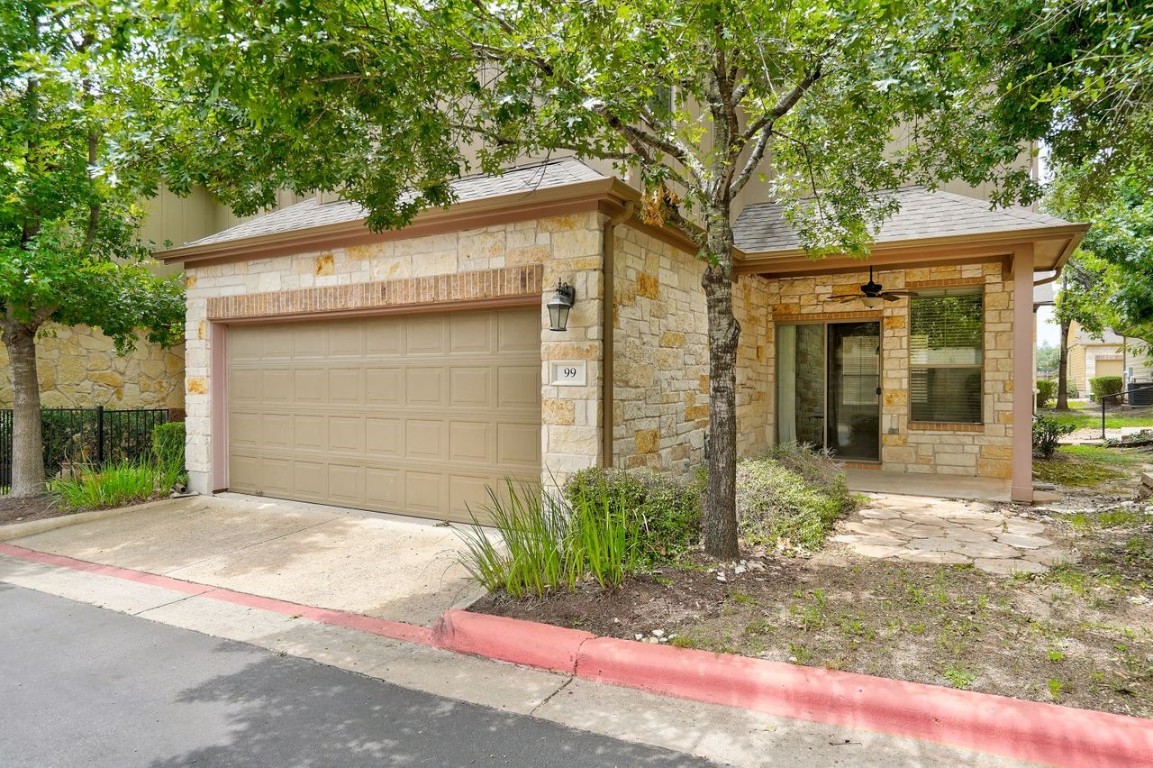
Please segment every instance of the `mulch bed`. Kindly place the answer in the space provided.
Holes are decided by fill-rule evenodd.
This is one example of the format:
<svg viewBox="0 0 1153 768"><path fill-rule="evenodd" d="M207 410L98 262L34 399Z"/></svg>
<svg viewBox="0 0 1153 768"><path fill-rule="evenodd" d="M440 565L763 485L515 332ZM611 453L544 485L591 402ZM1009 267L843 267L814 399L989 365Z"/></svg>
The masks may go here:
<svg viewBox="0 0 1153 768"><path fill-rule="evenodd" d="M69 511L60 509L55 506L55 500L50 496L27 497L20 497L0 496L0 525L21 522L25 522L61 516L71 513Z"/></svg>

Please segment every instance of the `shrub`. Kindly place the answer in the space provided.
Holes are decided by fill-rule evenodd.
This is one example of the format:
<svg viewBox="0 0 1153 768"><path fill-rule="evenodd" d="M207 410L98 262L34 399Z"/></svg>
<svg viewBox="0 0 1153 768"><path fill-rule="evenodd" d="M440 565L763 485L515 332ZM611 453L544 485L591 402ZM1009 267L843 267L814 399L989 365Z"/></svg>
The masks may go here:
<svg viewBox="0 0 1153 768"><path fill-rule="evenodd" d="M158 492L167 490L165 473L148 463L135 463L124 461L99 470L82 470L73 475L61 477L49 483L49 490L60 497L63 506L72 511L91 510L116 507L147 501L155 496Z"/></svg>
<svg viewBox="0 0 1153 768"><path fill-rule="evenodd" d="M175 466L183 470L185 463L185 426L183 422L168 422L155 426L152 431L152 451L158 465L165 466Z"/></svg>
<svg viewBox="0 0 1153 768"><path fill-rule="evenodd" d="M1060 437L1074 431L1077 427L1072 424L1063 424L1055 419L1043 416L1035 416L1032 427L1032 442L1034 452L1042 458L1049 459L1053 457L1059 444Z"/></svg>
<svg viewBox="0 0 1153 768"><path fill-rule="evenodd" d="M1075 382L1070 379L1067 383L1066 394L1067 398L1071 398L1075 399L1080 397L1080 394Z"/></svg>
<svg viewBox="0 0 1153 768"><path fill-rule="evenodd" d="M1042 379L1037 381L1037 387L1036 404L1038 408L1045 408L1053 398L1056 393L1057 385L1053 380Z"/></svg>
<svg viewBox="0 0 1153 768"><path fill-rule="evenodd" d="M565 484L565 495L574 510L586 504L599 508L608 505L622 512L627 511L637 519L629 528L641 558L646 565L672 559L684 553L699 541L701 481L686 484L667 476L649 472L633 472L593 468L580 471Z"/></svg>
<svg viewBox="0 0 1153 768"><path fill-rule="evenodd" d="M737 511L739 527L742 537L747 543L773 546L783 549L814 550L820 547L832 524L837 518L854 507L857 502L847 489L843 468L826 453L801 446L779 446L769 455L739 461L737 469Z"/></svg>
<svg viewBox="0 0 1153 768"><path fill-rule="evenodd" d="M618 586L625 577L680 554L697 540L699 523L699 489L662 476L609 470L584 470L571 479L560 495L545 494L539 486L507 482L500 493L488 488L489 503L483 508L504 542L495 541L473 515L473 524L460 532L467 546L461 560L467 570L489 591L504 590L511 596L542 595L559 588L570 588L589 577L603 587Z"/></svg>
<svg viewBox="0 0 1153 768"><path fill-rule="evenodd" d="M1116 376L1102 376L1089 379L1091 393L1095 402L1102 403L1102 398L1118 394L1123 391L1123 381L1122 377ZM1119 404L1121 399L1117 397L1110 397L1108 401L1114 404Z"/></svg>

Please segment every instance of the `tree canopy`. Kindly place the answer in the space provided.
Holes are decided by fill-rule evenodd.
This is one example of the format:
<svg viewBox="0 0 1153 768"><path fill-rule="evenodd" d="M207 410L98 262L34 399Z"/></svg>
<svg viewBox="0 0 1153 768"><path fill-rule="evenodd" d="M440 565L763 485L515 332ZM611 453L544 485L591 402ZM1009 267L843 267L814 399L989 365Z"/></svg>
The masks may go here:
<svg viewBox="0 0 1153 768"><path fill-rule="evenodd" d="M145 329L151 341L169 344L180 338L183 319L183 292L179 281L158 279L149 269L149 249L135 238L140 216L132 166L120 162L118 138L145 122L133 106L148 102L123 55L131 38L125 30L132 10L99 3L82 5L0 0L0 334L8 351L14 392L14 457L12 494L38 494L43 485L35 338L47 322L99 327L123 353L135 346L138 329Z"/></svg>

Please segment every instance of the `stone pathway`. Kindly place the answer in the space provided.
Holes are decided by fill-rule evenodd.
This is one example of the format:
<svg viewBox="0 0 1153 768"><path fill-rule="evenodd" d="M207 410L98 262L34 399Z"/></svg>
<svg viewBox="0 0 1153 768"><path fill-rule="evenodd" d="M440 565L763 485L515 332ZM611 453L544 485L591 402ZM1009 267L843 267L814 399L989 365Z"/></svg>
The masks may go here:
<svg viewBox="0 0 1153 768"><path fill-rule="evenodd" d="M996 510L988 504L980 502L871 493L869 505L838 524L832 540L847 544L854 552L869 557L935 564L969 565L991 574L1044 573L1053 565L1069 561L1072 557L1044 536L1044 524Z"/></svg>

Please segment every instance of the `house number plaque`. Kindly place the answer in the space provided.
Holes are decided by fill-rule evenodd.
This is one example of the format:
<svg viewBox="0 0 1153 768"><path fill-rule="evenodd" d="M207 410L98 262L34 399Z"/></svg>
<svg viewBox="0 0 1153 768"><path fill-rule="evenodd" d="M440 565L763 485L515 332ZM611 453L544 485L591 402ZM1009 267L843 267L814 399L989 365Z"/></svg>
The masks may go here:
<svg viewBox="0 0 1153 768"><path fill-rule="evenodd" d="M583 361L555 361L551 363L551 384L555 386L585 386L587 382L587 362Z"/></svg>

